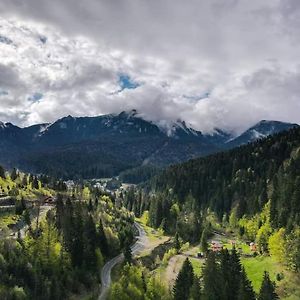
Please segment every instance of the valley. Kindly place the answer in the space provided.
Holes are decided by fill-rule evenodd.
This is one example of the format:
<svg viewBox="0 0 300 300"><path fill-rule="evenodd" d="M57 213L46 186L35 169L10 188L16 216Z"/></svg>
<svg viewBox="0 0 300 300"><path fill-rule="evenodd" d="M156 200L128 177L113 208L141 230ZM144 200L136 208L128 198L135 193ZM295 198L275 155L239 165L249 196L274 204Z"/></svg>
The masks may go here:
<svg viewBox="0 0 300 300"><path fill-rule="evenodd" d="M0 300L300 300L300 14L300 0L204 0L200 1L164 0L0 0Z"/></svg>
<svg viewBox="0 0 300 300"><path fill-rule="evenodd" d="M0 295L6 299L99 299L119 300L128 299L172 299L176 300L195 299L259 299L263 293L286 300L295 300L299 298L299 237L299 170L300 148L299 127L288 130L231 150L173 165L152 174L150 179L141 184L124 183L122 176L107 178L78 180L74 179L65 180L53 176L24 173L15 168L10 171L1 167L0 172L1 209L0 218L1 233L0 248L1 267L7 272L1 275ZM138 177L140 170L125 176ZM17 265L21 272L14 271Z"/></svg>

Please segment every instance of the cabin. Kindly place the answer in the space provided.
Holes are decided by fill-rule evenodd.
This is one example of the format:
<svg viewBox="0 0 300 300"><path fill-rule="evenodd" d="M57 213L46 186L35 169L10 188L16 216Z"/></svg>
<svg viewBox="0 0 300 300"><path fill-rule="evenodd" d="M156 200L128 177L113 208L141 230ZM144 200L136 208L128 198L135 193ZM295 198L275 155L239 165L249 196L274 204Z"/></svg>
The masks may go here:
<svg viewBox="0 0 300 300"><path fill-rule="evenodd" d="M221 242L216 241L212 241L211 244L211 248L213 252L218 252L222 250L223 248L223 246Z"/></svg>
<svg viewBox="0 0 300 300"><path fill-rule="evenodd" d="M251 242L249 246L250 246L250 251L255 252L257 251L257 247L255 243L253 242Z"/></svg>
<svg viewBox="0 0 300 300"><path fill-rule="evenodd" d="M55 203L55 198L50 196L47 197L43 200L44 204L50 204L48 205L53 204Z"/></svg>

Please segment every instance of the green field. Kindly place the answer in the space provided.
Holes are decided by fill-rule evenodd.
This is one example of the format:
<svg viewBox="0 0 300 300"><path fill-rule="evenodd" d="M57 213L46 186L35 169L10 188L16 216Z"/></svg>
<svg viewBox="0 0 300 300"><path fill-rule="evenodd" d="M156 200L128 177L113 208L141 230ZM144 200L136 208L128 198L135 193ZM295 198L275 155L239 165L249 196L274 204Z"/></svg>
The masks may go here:
<svg viewBox="0 0 300 300"><path fill-rule="evenodd" d="M260 288L263 277L264 271L268 271L270 275L270 277L274 282L276 279L276 274L282 272L282 267L277 263L270 257L262 256L256 256L258 257L245 258L241 258L242 263L245 268L248 277L251 281L255 291L258 292Z"/></svg>

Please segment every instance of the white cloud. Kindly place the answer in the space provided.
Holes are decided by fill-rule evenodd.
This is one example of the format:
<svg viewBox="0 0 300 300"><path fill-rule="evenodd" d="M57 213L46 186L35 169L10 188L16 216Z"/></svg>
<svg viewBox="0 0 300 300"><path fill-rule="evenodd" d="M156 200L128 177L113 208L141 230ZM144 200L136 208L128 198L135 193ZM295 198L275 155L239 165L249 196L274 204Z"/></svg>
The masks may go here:
<svg viewBox="0 0 300 300"><path fill-rule="evenodd" d="M65 115L94 115L136 108L148 119L155 120L185 119L198 129L208 131L215 127L236 131L240 131L262 119L275 119L300 123L299 106L300 51L299 38L300 5L298 0L268 0L264 1L230 0L198 1L166 0L162 1L130 0L101 1L45 0L0 0L0 35L9 39L13 43L0 43L2 74L8 74L0 77L0 90L8 90L8 95L0 93L0 117L4 121L12 120L21 125L54 120ZM135 89L126 89L119 93L119 74L128 74L133 81L141 85ZM28 101L36 92L44 96L38 101ZM210 97L196 100L206 93Z"/></svg>

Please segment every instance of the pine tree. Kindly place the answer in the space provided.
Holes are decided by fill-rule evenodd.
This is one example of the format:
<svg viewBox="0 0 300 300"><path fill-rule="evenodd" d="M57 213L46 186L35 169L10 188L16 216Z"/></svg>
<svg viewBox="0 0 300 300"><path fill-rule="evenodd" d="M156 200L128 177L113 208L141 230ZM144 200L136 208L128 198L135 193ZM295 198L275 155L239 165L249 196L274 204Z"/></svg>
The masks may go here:
<svg viewBox="0 0 300 300"><path fill-rule="evenodd" d="M57 195L56 206L56 225L59 231L60 230L62 229L64 214L64 206L63 199L61 194L59 194Z"/></svg>
<svg viewBox="0 0 300 300"><path fill-rule="evenodd" d="M193 284L190 290L190 299L193 300L200 300L201 298L201 292L200 279L196 276L194 276Z"/></svg>
<svg viewBox="0 0 300 300"><path fill-rule="evenodd" d="M223 300L224 298L224 292L222 288L221 288L223 283L219 268L216 262L215 253L213 252L209 252L206 261L205 265L203 269L203 276L204 288L203 292L204 296L204 299L209 300Z"/></svg>
<svg viewBox="0 0 300 300"><path fill-rule="evenodd" d="M31 225L31 221L30 214L28 209L26 209L24 213L24 220L26 225L29 226Z"/></svg>
<svg viewBox="0 0 300 300"><path fill-rule="evenodd" d="M18 173L16 169L17 168L13 168L13 169L10 176L13 181L15 181L18 177Z"/></svg>
<svg viewBox="0 0 300 300"><path fill-rule="evenodd" d="M5 172L4 168L0 165L0 177L4 179L6 178L5 173Z"/></svg>
<svg viewBox="0 0 300 300"><path fill-rule="evenodd" d="M100 218L100 221L98 231L98 236L99 246L103 255L105 256L109 256L108 248L108 244L106 236L104 230L102 221Z"/></svg>
<svg viewBox="0 0 300 300"><path fill-rule="evenodd" d="M96 259L96 250L97 234L95 224L93 219L90 215L84 225L84 230L83 234L84 240L84 256L85 264L89 269L93 269L97 267L95 263Z"/></svg>
<svg viewBox="0 0 300 300"><path fill-rule="evenodd" d="M230 300L236 299L237 297L237 293L239 288L240 282L240 278L242 270L241 264L240 260L239 255L234 247L231 252L230 259L230 264L231 278L230 282L231 296Z"/></svg>
<svg viewBox="0 0 300 300"><path fill-rule="evenodd" d="M93 210L93 205L91 197L89 200L88 207L89 212L92 212Z"/></svg>
<svg viewBox="0 0 300 300"><path fill-rule="evenodd" d="M28 184L28 177L25 173L22 180L22 184L25 188Z"/></svg>
<svg viewBox="0 0 300 300"><path fill-rule="evenodd" d="M269 273L265 271L264 274L262 285L259 293L258 300L274 300L279 299L279 298L275 291L275 283L270 280Z"/></svg>
<svg viewBox="0 0 300 300"><path fill-rule="evenodd" d="M35 189L39 189L39 183L37 177L34 177L32 183L32 188Z"/></svg>
<svg viewBox="0 0 300 300"><path fill-rule="evenodd" d="M174 248L176 249L177 253L179 253L181 246L181 242L180 244L178 232L176 232L174 239Z"/></svg>
<svg viewBox="0 0 300 300"><path fill-rule="evenodd" d="M245 272L244 268L243 268L241 273L240 282L240 286L238 291L238 295L237 299L240 300L254 300L256 299L254 291L250 281L249 281Z"/></svg>
<svg viewBox="0 0 300 300"><path fill-rule="evenodd" d="M200 244L200 247L203 253L207 253L208 249L208 232L207 228L204 228L204 230L202 232Z"/></svg>
<svg viewBox="0 0 300 300"><path fill-rule="evenodd" d="M130 243L126 243L124 250L124 257L125 263L130 264L132 263L132 253L131 248L129 244Z"/></svg>
<svg viewBox="0 0 300 300"><path fill-rule="evenodd" d="M173 289L174 300L185 300L189 299L190 291L191 288L193 284L194 279L194 275L193 268L188 258L187 258L184 263L178 275L174 286Z"/></svg>

